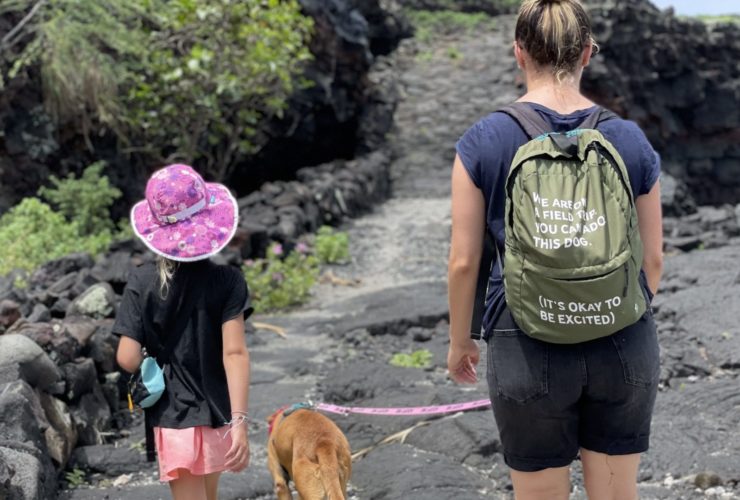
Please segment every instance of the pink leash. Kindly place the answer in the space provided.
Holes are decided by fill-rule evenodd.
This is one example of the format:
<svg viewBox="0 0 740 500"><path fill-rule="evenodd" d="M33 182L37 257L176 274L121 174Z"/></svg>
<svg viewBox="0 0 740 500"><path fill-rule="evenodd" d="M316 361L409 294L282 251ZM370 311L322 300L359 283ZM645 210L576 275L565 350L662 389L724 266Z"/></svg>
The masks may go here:
<svg viewBox="0 0 740 500"><path fill-rule="evenodd" d="M492 404L489 399L468 402L436 406L406 407L378 407L374 408L366 407L350 407L321 403L314 405L315 409L331 413L344 415L355 414L359 414L389 416L402 416L431 415L444 414L467 411L480 408L488 407Z"/></svg>

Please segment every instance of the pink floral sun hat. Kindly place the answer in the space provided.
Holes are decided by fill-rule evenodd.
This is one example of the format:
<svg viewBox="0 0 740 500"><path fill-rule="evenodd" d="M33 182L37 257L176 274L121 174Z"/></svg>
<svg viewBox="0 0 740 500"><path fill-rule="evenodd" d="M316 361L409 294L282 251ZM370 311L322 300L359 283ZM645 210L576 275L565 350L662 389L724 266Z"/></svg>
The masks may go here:
<svg viewBox="0 0 740 500"><path fill-rule="evenodd" d="M203 260L221 251L232 238L237 228L238 216L237 202L226 187L220 184L208 183L192 168L186 165L177 164L168 166L154 173L149 179L146 189L146 199L139 202L131 209L131 222L135 233L152 251L166 258L183 262Z"/></svg>

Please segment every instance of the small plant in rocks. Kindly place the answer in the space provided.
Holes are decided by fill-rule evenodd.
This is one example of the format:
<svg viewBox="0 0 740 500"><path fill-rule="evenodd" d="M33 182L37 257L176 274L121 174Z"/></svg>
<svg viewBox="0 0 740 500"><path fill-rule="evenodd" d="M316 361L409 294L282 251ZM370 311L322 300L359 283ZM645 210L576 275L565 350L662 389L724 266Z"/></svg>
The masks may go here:
<svg viewBox="0 0 740 500"><path fill-rule="evenodd" d="M65 479L68 484L70 488L76 488L88 484L86 479L86 475L84 471L78 468L71 469L73 470L65 472Z"/></svg>
<svg viewBox="0 0 740 500"><path fill-rule="evenodd" d="M309 299L311 289L318 279L319 273L319 259L311 253L310 248L304 243L299 243L293 251L286 255L282 245L276 243L269 247L265 258L246 261L242 269L249 287L252 304L256 312L268 312L302 304Z"/></svg>
<svg viewBox="0 0 740 500"><path fill-rule="evenodd" d="M327 264L346 263L349 259L349 238L347 232L340 232L329 226L322 226L319 229L315 238L315 251L317 256L321 262Z"/></svg>
<svg viewBox="0 0 740 500"><path fill-rule="evenodd" d="M414 351L410 354L404 353L395 353L390 360L390 364L394 366L410 368L427 368L431 365L432 357L432 353L428 350L423 349Z"/></svg>

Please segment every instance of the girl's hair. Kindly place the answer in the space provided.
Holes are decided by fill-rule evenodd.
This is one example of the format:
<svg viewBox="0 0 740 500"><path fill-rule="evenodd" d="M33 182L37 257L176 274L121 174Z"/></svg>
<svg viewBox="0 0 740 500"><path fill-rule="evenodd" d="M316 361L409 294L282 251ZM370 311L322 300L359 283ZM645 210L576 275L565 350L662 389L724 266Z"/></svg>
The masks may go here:
<svg viewBox="0 0 740 500"><path fill-rule="evenodd" d="M171 260L161 256L157 256L157 267L160 280L160 295L162 299L165 299L168 293L170 283L177 268L177 262Z"/></svg>
<svg viewBox="0 0 740 500"><path fill-rule="evenodd" d="M520 7L515 32L515 39L539 66L552 68L558 82L562 82L564 76L576 71L584 49L590 44L594 44L589 16L579 0L525 0Z"/></svg>

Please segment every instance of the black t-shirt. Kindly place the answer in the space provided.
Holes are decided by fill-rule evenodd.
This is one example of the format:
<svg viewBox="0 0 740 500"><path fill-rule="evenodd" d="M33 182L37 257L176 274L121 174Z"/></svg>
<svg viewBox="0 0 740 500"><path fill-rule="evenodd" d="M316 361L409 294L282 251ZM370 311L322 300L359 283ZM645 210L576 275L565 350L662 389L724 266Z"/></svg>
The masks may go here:
<svg viewBox="0 0 740 500"><path fill-rule="evenodd" d="M163 300L160 291L160 281L156 265L152 263L142 265L132 272L127 283L113 329L113 333L129 337L141 343L164 368L166 390L158 402L146 411L152 426L178 429L197 426L220 427L230 420L231 410L223 358L222 324L243 314L246 319L253 310L249 307L247 284L239 270L229 266L220 266L206 260L190 263L180 263ZM169 362L162 353L167 345L168 335L176 335Z"/></svg>

